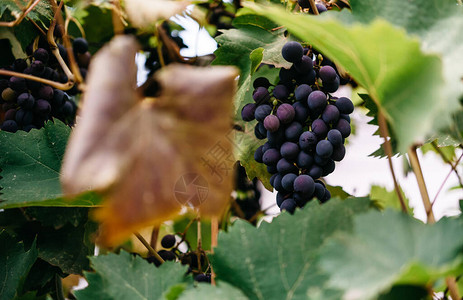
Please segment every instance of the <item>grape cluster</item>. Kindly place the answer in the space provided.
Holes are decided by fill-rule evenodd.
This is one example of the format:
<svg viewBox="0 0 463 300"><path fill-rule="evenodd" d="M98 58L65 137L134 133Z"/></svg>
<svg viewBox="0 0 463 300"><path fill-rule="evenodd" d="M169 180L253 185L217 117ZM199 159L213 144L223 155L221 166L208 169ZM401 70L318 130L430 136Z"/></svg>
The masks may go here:
<svg viewBox="0 0 463 300"><path fill-rule="evenodd" d="M320 178L333 172L335 168L335 162L340 161L345 157L345 151L344 142L351 132L349 115L354 109L353 103L346 97L337 98L329 94L338 90L340 83L340 77L332 66L319 64L310 57L299 42L291 41L282 46L282 55L285 60L292 63L291 69L280 68L278 85L272 86L265 77L260 77L254 80L253 84L254 90L253 95L254 103L245 104L241 112L243 121L257 120L254 132L258 139L267 141L255 151L254 158L257 162L266 164L268 172L273 175L270 180L271 185L277 190L277 204L281 210L286 210L292 213L296 207L302 207L309 201L315 197L323 203L329 200L331 196Z"/></svg>
<svg viewBox="0 0 463 300"><path fill-rule="evenodd" d="M34 80L25 79L17 76L5 77L0 78L0 119L1 129L5 131L14 132L18 130L29 131L34 128L38 129L42 127L46 121L52 118L56 118L70 125L74 123L77 107L74 101L70 99L69 95L74 95L78 93L78 89L76 86L65 92ZM27 49L30 55L28 59L16 59L12 65L4 68L15 72L32 75L57 82L65 83L69 80L66 75L62 72L56 59L49 50L48 44L43 41L39 43L39 48L32 52L32 48ZM82 38L76 38L73 43L73 51L80 68L81 74L85 78L91 55L88 51L88 45L86 40ZM68 58L67 51L62 45L58 44L58 48L61 56L66 63L68 63Z"/></svg>

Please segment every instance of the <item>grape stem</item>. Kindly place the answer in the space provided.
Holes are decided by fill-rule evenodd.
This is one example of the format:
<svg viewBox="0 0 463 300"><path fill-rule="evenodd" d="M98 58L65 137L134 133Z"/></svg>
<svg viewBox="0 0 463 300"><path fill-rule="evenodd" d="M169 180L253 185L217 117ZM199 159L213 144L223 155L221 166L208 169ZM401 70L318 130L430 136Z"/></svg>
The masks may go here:
<svg viewBox="0 0 463 300"><path fill-rule="evenodd" d="M461 298L459 294L458 288L455 277L447 277L446 280L445 279L448 289L448 290L453 300L454 299L461 299Z"/></svg>
<svg viewBox="0 0 463 300"><path fill-rule="evenodd" d="M155 35L158 42L157 48L156 48L158 55L159 61L161 65L161 67L165 67L165 63L162 51L163 42L161 40L159 32L161 26L156 26Z"/></svg>
<svg viewBox="0 0 463 300"><path fill-rule="evenodd" d="M112 5L112 20L114 32L117 35L123 34L124 30L124 26L120 3L119 0L113 0L115 1L111 1Z"/></svg>
<svg viewBox="0 0 463 300"><path fill-rule="evenodd" d="M458 164L462 157L459 158L455 164L451 161L446 158L445 155L439 147L436 142L437 141L433 141L431 144L433 147L439 154L443 160L451 166L451 170L450 173L453 171L457 177L460 185L463 189L463 183L462 179L459 174L457 168Z"/></svg>
<svg viewBox="0 0 463 300"><path fill-rule="evenodd" d="M215 216L211 221L211 253L214 253L214 248L217 247L218 243L218 239L219 227L218 220ZM211 271L211 283L214 287L216 285L215 280L215 273L212 267L212 265L210 265Z"/></svg>
<svg viewBox="0 0 463 300"><path fill-rule="evenodd" d="M319 12L317 8L314 0L309 0L309 2L311 9L314 14L315 15L319 15Z"/></svg>
<svg viewBox="0 0 463 300"><path fill-rule="evenodd" d="M29 12L31 12L40 1L41 0L31 0L26 7L22 10L21 14L19 14L14 21L6 22L0 22L0 26L7 27L13 27L17 25L26 17Z"/></svg>
<svg viewBox="0 0 463 300"><path fill-rule="evenodd" d="M427 215L427 222L431 224L436 222L432 209L432 207L424 178L419 160L417 154L416 150L418 145L412 145L408 151L409 160L416 177L422 199Z"/></svg>
<svg viewBox="0 0 463 300"><path fill-rule="evenodd" d="M147 248L150 255L155 257L161 264L165 262L157 252L151 246L138 232L134 232L134 234L145 247Z"/></svg>
<svg viewBox="0 0 463 300"><path fill-rule="evenodd" d="M62 90L68 90L73 87L74 83L75 82L69 81L66 83L61 83L42 78L32 75L5 70L0 70L0 75L11 76L23 78L30 80L36 81L53 87Z"/></svg>
<svg viewBox="0 0 463 300"><path fill-rule="evenodd" d="M156 248L159 232L159 226L154 226L151 235L150 244L153 249L155 250Z"/></svg>
<svg viewBox="0 0 463 300"><path fill-rule="evenodd" d="M401 206L402 211L407 214L407 208L401 192L401 190L398 184L395 174L392 162L392 148L390 142L388 138L390 136L387 123L383 112L379 109L378 116L378 122L380 133L380 135L384 138L384 142L383 147L388 159L388 162L391 173L393 180L395 190Z"/></svg>

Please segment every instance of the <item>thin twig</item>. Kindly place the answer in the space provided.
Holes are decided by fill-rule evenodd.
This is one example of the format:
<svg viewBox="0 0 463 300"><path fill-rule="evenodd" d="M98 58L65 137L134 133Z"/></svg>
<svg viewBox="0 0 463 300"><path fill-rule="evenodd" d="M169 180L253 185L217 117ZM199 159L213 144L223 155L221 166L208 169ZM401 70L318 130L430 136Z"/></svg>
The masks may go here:
<svg viewBox="0 0 463 300"><path fill-rule="evenodd" d="M454 163L446 158L445 155L437 144L434 140L431 144L433 147L438 153L444 161L445 162L449 164L452 168L452 171L454 171L456 176L457 176L460 186L463 188L463 183L462 179L459 174L457 168L459 161L461 158L454 164Z"/></svg>
<svg viewBox="0 0 463 300"><path fill-rule="evenodd" d="M30 1L28 6L24 9L18 17L16 17L16 20L8 22L0 22L0 26L9 27L13 27L17 25L26 17L28 13L32 11L35 7L41 0L35 0L34 2Z"/></svg>
<svg viewBox="0 0 463 300"><path fill-rule="evenodd" d="M417 154L416 150L417 146L414 145L409 148L408 152L410 163L415 174L419 188L422 200L426 211L427 217L427 223L435 223L435 218L432 209L432 207L427 189L419 160Z"/></svg>
<svg viewBox="0 0 463 300"><path fill-rule="evenodd" d="M155 225L157 226L154 226L151 235L150 244L153 249L155 250L156 248L159 232L159 226Z"/></svg>
<svg viewBox="0 0 463 300"><path fill-rule="evenodd" d="M150 255L155 257L160 263L164 263L165 262L162 258L151 246L139 233L135 232L134 233L134 234L146 248L147 248Z"/></svg>
<svg viewBox="0 0 463 300"><path fill-rule="evenodd" d="M214 248L217 247L218 243L218 235L219 229L218 220L215 216L211 221L211 253L214 253ZM215 286L215 273L212 267L212 265L210 265L211 269L211 284Z"/></svg>
<svg viewBox="0 0 463 300"><path fill-rule="evenodd" d="M19 77L39 82L53 87L62 90L68 90L74 86L73 82L69 81L66 83L61 83L53 81L39 77L32 75L6 70L4 70L0 69L0 75Z"/></svg>
<svg viewBox="0 0 463 300"><path fill-rule="evenodd" d="M437 198L439 194L443 188L445 184L454 170L456 171L455 167L451 164L452 165L452 169L450 171L447 175L446 177L439 188L431 204L431 208L432 208L437 199ZM458 164L463 157L463 152L462 154L459 158L456 163L457 166ZM463 187L462 183L461 182L461 178L458 176L458 177L460 181L460 185ZM457 176L458 174L458 172L456 172Z"/></svg>
<svg viewBox="0 0 463 300"><path fill-rule="evenodd" d="M319 15L319 12L317 8L314 0L309 0L309 3L312 11L314 15Z"/></svg>
<svg viewBox="0 0 463 300"><path fill-rule="evenodd" d="M393 180L395 190L401 206L402 211L407 214L407 208L401 192L401 190L398 184L395 174L392 162L392 147L388 138L390 136L386 120L381 110L378 113L378 122L380 133L380 135L384 138L384 142L383 147L386 153L391 173Z"/></svg>

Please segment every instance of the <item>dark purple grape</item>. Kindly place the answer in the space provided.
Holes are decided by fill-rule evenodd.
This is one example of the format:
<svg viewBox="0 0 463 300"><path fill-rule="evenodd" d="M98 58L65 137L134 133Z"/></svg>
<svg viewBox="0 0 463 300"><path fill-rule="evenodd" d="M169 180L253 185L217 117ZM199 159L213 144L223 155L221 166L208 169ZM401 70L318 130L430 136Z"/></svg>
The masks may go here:
<svg viewBox="0 0 463 300"><path fill-rule="evenodd" d="M321 203L326 203L331 197L331 192L330 194L329 190L325 189L325 193L323 199L320 200Z"/></svg>
<svg viewBox="0 0 463 300"><path fill-rule="evenodd" d="M4 116L4 120L15 120L16 111L18 110L15 109L10 109L6 111Z"/></svg>
<svg viewBox="0 0 463 300"><path fill-rule="evenodd" d="M337 76L334 82L326 83L324 83L322 88L323 90L324 91L328 93L332 93L337 91L339 87L340 83L340 81L339 76Z"/></svg>
<svg viewBox="0 0 463 300"><path fill-rule="evenodd" d="M316 199L322 200L324 198L325 190L326 190L324 186L320 183L319 182L315 182L315 187L314 196L318 198Z"/></svg>
<svg viewBox="0 0 463 300"><path fill-rule="evenodd" d="M305 195L300 193L293 193L293 198L295 201L298 207L302 208L308 202L313 198L310 196Z"/></svg>
<svg viewBox="0 0 463 300"><path fill-rule="evenodd" d="M285 130L285 137L288 141L293 142L298 142L299 138L303 131L303 126L298 122L292 122Z"/></svg>
<svg viewBox="0 0 463 300"><path fill-rule="evenodd" d="M317 3L316 6L319 13L319 14L323 13L327 11L327 9L323 4Z"/></svg>
<svg viewBox="0 0 463 300"><path fill-rule="evenodd" d="M4 131L15 133L18 129L18 124L13 120L7 120L3 122L1 129Z"/></svg>
<svg viewBox="0 0 463 300"><path fill-rule="evenodd" d="M311 85L315 83L316 75L316 71L314 70L312 70L308 72L303 74L299 74L297 78L296 76L296 83L299 84L307 84Z"/></svg>
<svg viewBox="0 0 463 300"><path fill-rule="evenodd" d="M256 137L261 140L266 138L267 136L267 131L264 126L263 123L260 122L256 124L254 132Z"/></svg>
<svg viewBox="0 0 463 300"><path fill-rule="evenodd" d="M276 188L274 189L280 192L287 192L283 187L281 182L283 177L283 175L281 174L276 174L276 175L274 179L274 183L273 187Z"/></svg>
<svg viewBox="0 0 463 300"><path fill-rule="evenodd" d="M303 48L300 43L294 41L290 41L285 44L282 49L282 55L285 60L293 63L297 62L301 60L303 55Z"/></svg>
<svg viewBox="0 0 463 300"><path fill-rule="evenodd" d="M323 83L323 84L327 84L332 83L335 81L337 75L336 70L332 67L328 65L329 66L322 66L319 71L319 75Z"/></svg>
<svg viewBox="0 0 463 300"><path fill-rule="evenodd" d="M322 112L325 108L327 104L326 94L321 91L313 91L308 97L307 103L310 110L316 112Z"/></svg>
<svg viewBox="0 0 463 300"><path fill-rule="evenodd" d="M263 155L263 163L266 165L275 165L280 160L281 156L278 150L273 148L266 150L265 153Z"/></svg>
<svg viewBox="0 0 463 300"><path fill-rule="evenodd" d="M332 173L335 169L335 162L333 160L329 159L327 163L323 166L323 171L322 176L326 176Z"/></svg>
<svg viewBox="0 0 463 300"><path fill-rule="evenodd" d="M292 105L295 111L295 118L294 116L295 121L299 122L300 123L305 123L305 122L309 116L309 111L307 107L301 102L297 102Z"/></svg>
<svg viewBox="0 0 463 300"><path fill-rule="evenodd" d="M167 235L166 235L162 238L161 243L162 247L167 248L172 248L175 244L176 240L175 235L169 234Z"/></svg>
<svg viewBox="0 0 463 300"><path fill-rule="evenodd" d="M287 193L279 192L278 192L276 196L276 203L278 207L280 207L283 201L287 198L288 198L289 195Z"/></svg>
<svg viewBox="0 0 463 300"><path fill-rule="evenodd" d="M54 89L53 92L53 97L51 102L54 107L58 107L62 106L64 102L66 99L65 94L62 90L56 89Z"/></svg>
<svg viewBox="0 0 463 300"><path fill-rule="evenodd" d="M31 74L36 76L40 76L43 72L45 68L45 66L43 62L38 60L35 60L35 61L31 63Z"/></svg>
<svg viewBox="0 0 463 300"><path fill-rule="evenodd" d="M351 119L349 115L345 114L340 114L340 119L344 119L345 120L349 123L351 122Z"/></svg>
<svg viewBox="0 0 463 300"><path fill-rule="evenodd" d="M175 256L174 252L166 250L160 250L159 252L158 250L159 257L160 255L162 259L166 261L174 261L176 260L176 256Z"/></svg>
<svg viewBox="0 0 463 300"><path fill-rule="evenodd" d="M278 172L284 175L284 174L291 173L296 173L298 172L298 168L295 165L284 158L282 158L278 161L277 166L277 168Z"/></svg>
<svg viewBox="0 0 463 300"><path fill-rule="evenodd" d="M38 48L33 54L33 55L36 61L37 60L43 62L45 64L47 64L49 58L49 54L48 51L42 48Z"/></svg>
<svg viewBox="0 0 463 300"><path fill-rule="evenodd" d="M275 87L273 91L273 96L277 99L281 100L285 100L288 98L290 93L285 85L280 84L276 86Z"/></svg>
<svg viewBox="0 0 463 300"><path fill-rule="evenodd" d="M343 138L339 130L335 129L330 129L327 135L327 137L328 141L335 147L342 145L343 141Z"/></svg>
<svg viewBox="0 0 463 300"><path fill-rule="evenodd" d="M28 66L26 60L24 59L16 59L13 64L13 69L14 71L22 73Z"/></svg>
<svg viewBox="0 0 463 300"><path fill-rule="evenodd" d="M315 188L313 179L310 176L303 174L297 177L294 181L294 191L310 197L313 193Z"/></svg>
<svg viewBox="0 0 463 300"><path fill-rule="evenodd" d="M32 109L35 103L35 99L34 98L31 94L27 93L23 93L18 96L17 101L18 105L25 109Z"/></svg>
<svg viewBox="0 0 463 300"><path fill-rule="evenodd" d="M259 77L254 80L253 85L254 89L258 89L256 88L261 87L267 88L271 85L268 79L264 77Z"/></svg>
<svg viewBox="0 0 463 300"><path fill-rule="evenodd" d="M270 105L266 104L262 105L259 105L255 110L254 116L257 121L262 122L263 122L266 117L272 112L272 108Z"/></svg>
<svg viewBox="0 0 463 300"><path fill-rule="evenodd" d="M274 148L270 145L271 144L267 142L263 144L262 147L262 153L266 153L264 152L271 148Z"/></svg>
<svg viewBox="0 0 463 300"><path fill-rule="evenodd" d="M326 136L329 130L329 128L325 122L321 119L317 119L312 122L312 132L320 139L324 139Z"/></svg>
<svg viewBox="0 0 463 300"><path fill-rule="evenodd" d="M338 161L338 162L342 160L345 156L346 152L344 145L340 144L342 145L337 146L333 148L333 152L331 156L331 159L335 160L333 161Z"/></svg>
<svg viewBox="0 0 463 300"><path fill-rule="evenodd" d="M279 146L285 142L285 139L284 130L281 128L274 132L267 131L267 135L268 143L273 146Z"/></svg>
<svg viewBox="0 0 463 300"><path fill-rule="evenodd" d="M303 150L307 152L312 150L317 143L318 140L316 135L312 132L310 131L306 131L302 133L299 139L299 147Z"/></svg>
<svg viewBox="0 0 463 300"><path fill-rule="evenodd" d="M341 133L343 138L347 138L351 133L351 127L349 123L344 119L340 119L337 124L336 123L335 129L339 130Z"/></svg>
<svg viewBox="0 0 463 300"><path fill-rule="evenodd" d="M263 103L269 100L270 99L270 95L267 88L263 87L259 87L254 91L253 96L253 98L256 103L259 104Z"/></svg>
<svg viewBox="0 0 463 300"><path fill-rule="evenodd" d="M297 206L296 202L291 198L287 198L289 199L284 200L281 205L280 208L281 211L283 211L285 210L291 214L293 214L294 213Z"/></svg>
<svg viewBox="0 0 463 300"><path fill-rule="evenodd" d="M281 183L284 189L290 192L293 191L294 180L297 178L297 175L292 173L288 173L282 177Z"/></svg>
<svg viewBox="0 0 463 300"><path fill-rule="evenodd" d="M312 89L309 85L305 84L302 84L298 86L295 91L295 99L298 101L302 101L306 102L309 95L312 91Z"/></svg>
<svg viewBox="0 0 463 300"><path fill-rule="evenodd" d="M16 112L15 119L15 120L18 125L19 126L23 126L28 125L32 123L34 119L34 115L33 115L32 111L21 109L20 109Z"/></svg>
<svg viewBox="0 0 463 300"><path fill-rule="evenodd" d="M341 114L345 114L347 115L352 113L354 109L354 106L351 100L345 97L340 97L342 98L337 99L335 103L336 107L337 107Z"/></svg>
<svg viewBox="0 0 463 300"><path fill-rule="evenodd" d="M280 83L287 83L292 81L297 75L297 74L294 68L289 69L281 68L279 72L279 75Z"/></svg>
<svg viewBox="0 0 463 300"><path fill-rule="evenodd" d="M301 151L300 151L296 160L296 163L299 168L304 169L309 169L313 164L314 160L312 156L312 155L305 153L307 152Z"/></svg>
<svg viewBox="0 0 463 300"><path fill-rule="evenodd" d="M72 116L75 112L75 108L74 104L70 101L66 101L60 109L60 111L64 116L69 117L67 116Z"/></svg>
<svg viewBox="0 0 463 300"><path fill-rule="evenodd" d="M318 166L319 165L314 164L310 169L308 174L314 179L317 179L321 177L323 173L323 171L322 167Z"/></svg>
<svg viewBox="0 0 463 300"><path fill-rule="evenodd" d="M314 157L314 161L318 166L322 167L327 164L330 158L328 157L322 157L317 154L315 154Z"/></svg>
<svg viewBox="0 0 463 300"><path fill-rule="evenodd" d="M241 116L244 121L250 121L254 120L254 117L256 108L256 104L254 103L248 103L243 107L241 112Z"/></svg>
<svg viewBox="0 0 463 300"><path fill-rule="evenodd" d="M40 87L38 91L37 92L37 97L42 99L47 100L49 101L53 99L53 94L54 92L52 87L47 85L43 85L45 86Z"/></svg>
<svg viewBox="0 0 463 300"><path fill-rule="evenodd" d="M278 117L274 115L268 115L264 120L264 127L270 132L274 132L278 130L280 126L280 121Z"/></svg>
<svg viewBox="0 0 463 300"><path fill-rule="evenodd" d="M322 140L318 142L316 146L316 154L323 158L327 158L331 156L333 152L333 147L331 143L329 141L325 140Z"/></svg>
<svg viewBox="0 0 463 300"><path fill-rule="evenodd" d="M278 107L276 114L281 123L286 124L291 123L293 120L295 116L295 111L292 105L287 103L284 103Z"/></svg>
<svg viewBox="0 0 463 300"><path fill-rule="evenodd" d="M88 51L88 42L85 40L87 39L81 38L80 37L73 40L73 48L74 52L78 53L83 54Z"/></svg>
<svg viewBox="0 0 463 300"><path fill-rule="evenodd" d="M49 102L45 100L41 99L38 99L35 104L34 109L34 113L43 118L47 118L49 113L51 112L51 106Z"/></svg>
<svg viewBox="0 0 463 300"><path fill-rule="evenodd" d="M273 187L274 186L274 182L275 178L277 175L278 174L274 174L270 177L269 181L271 186Z"/></svg>
<svg viewBox="0 0 463 300"><path fill-rule="evenodd" d="M294 67L298 73L303 74L305 74L311 72L313 69L313 63L312 59L308 56L302 56L302 60L294 63Z"/></svg>
<svg viewBox="0 0 463 300"><path fill-rule="evenodd" d="M334 105L328 104L330 105L327 105L322 114L322 118L325 123L329 124L333 124L337 122L340 114L338 108Z"/></svg>
<svg viewBox="0 0 463 300"><path fill-rule="evenodd" d="M78 65L82 68L80 69L84 68L85 72L89 65L91 59L91 55L88 51L83 54L77 54L77 59Z"/></svg>
<svg viewBox="0 0 463 300"><path fill-rule="evenodd" d="M277 169L275 165L270 165L272 166L267 166L267 172L270 174L274 174L278 173Z"/></svg>
<svg viewBox="0 0 463 300"><path fill-rule="evenodd" d="M9 87L13 90L17 92L21 92L27 90L26 80L24 78L16 77L15 78L14 76L9 79Z"/></svg>
<svg viewBox="0 0 463 300"><path fill-rule="evenodd" d="M287 142L283 143L280 149L280 153L282 157L283 157L289 161L295 161L300 151L298 146L296 143L290 142Z"/></svg>
<svg viewBox="0 0 463 300"><path fill-rule="evenodd" d="M263 146L259 146L256 150L254 154L254 160L259 163L263 163L263 150L262 152Z"/></svg>
<svg viewBox="0 0 463 300"><path fill-rule="evenodd" d="M211 283L211 275L209 274L199 274L194 277L194 279L195 281L200 282L204 282Z"/></svg>

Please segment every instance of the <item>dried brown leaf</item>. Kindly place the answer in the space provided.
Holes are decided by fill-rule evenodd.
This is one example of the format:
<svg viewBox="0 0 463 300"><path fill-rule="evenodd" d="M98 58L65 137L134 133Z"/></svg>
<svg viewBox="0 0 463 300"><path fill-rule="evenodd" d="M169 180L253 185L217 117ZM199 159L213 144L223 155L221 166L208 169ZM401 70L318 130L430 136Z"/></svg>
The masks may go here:
<svg viewBox="0 0 463 300"><path fill-rule="evenodd" d="M102 222L102 241L108 245L120 242L137 229L173 218L184 205L198 208L202 216L219 216L228 204L232 187L232 166L234 162L232 151L231 124L232 101L235 85L236 70L228 67L199 68L180 65L167 67L160 72L158 78L162 88L161 97L139 102L133 84L135 77L132 71L135 47L127 45L136 43L132 38L118 37L95 57L89 72L88 89L85 95L80 119L71 136L63 166L62 181L65 192L76 193L91 189L104 190L105 206L96 212L96 218ZM123 46L125 54L114 49ZM118 72L128 67L129 72Z"/></svg>
<svg viewBox="0 0 463 300"><path fill-rule="evenodd" d="M159 0L125 0L125 8L129 18L132 24L137 27L141 28L148 27L154 24L161 19L168 19L173 16L180 13L185 10L190 1Z"/></svg>

